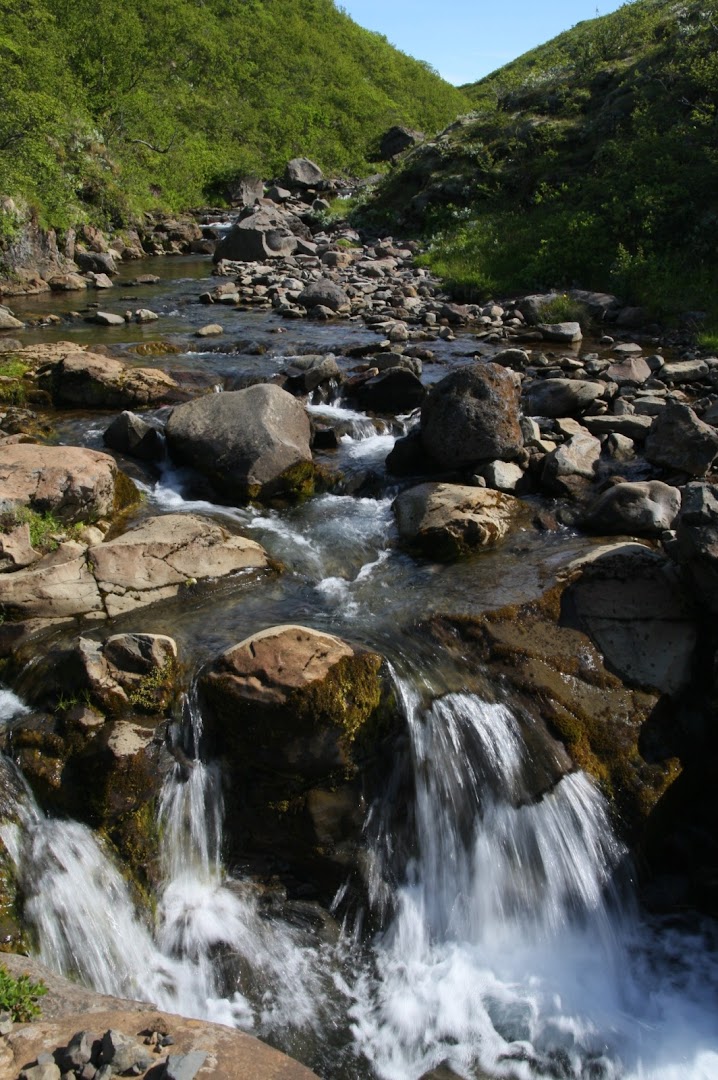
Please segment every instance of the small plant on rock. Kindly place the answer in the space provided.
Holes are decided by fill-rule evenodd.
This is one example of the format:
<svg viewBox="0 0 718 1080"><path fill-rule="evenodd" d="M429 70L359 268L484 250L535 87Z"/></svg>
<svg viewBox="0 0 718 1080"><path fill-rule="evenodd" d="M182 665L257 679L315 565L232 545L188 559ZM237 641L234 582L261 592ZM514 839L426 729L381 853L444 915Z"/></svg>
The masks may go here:
<svg viewBox="0 0 718 1080"><path fill-rule="evenodd" d="M28 1022L39 1016L41 1011L36 1001L48 992L47 988L43 982L33 982L28 974L13 977L4 966L0 964L0 1011L9 1012L14 1022Z"/></svg>

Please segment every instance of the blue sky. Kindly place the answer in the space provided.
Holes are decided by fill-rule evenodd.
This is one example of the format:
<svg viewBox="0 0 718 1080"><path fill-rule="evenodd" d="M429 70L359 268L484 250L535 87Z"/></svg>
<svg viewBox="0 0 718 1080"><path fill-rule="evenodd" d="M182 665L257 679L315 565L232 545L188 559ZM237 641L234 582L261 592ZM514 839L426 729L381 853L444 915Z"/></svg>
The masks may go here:
<svg viewBox="0 0 718 1080"><path fill-rule="evenodd" d="M416 58L428 61L447 80L456 84L474 81L583 20L610 13L623 4L612 0L548 0L547 4L532 0L505 0L501 3L487 3L481 0L390 0L335 0L361 26L383 33L393 45Z"/></svg>

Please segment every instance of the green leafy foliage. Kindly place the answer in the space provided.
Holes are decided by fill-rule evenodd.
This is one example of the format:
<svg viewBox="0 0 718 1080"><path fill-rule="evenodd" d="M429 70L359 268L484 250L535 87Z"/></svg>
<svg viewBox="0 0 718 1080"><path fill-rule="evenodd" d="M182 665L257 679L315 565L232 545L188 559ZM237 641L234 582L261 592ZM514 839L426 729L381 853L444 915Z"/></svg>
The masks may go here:
<svg viewBox="0 0 718 1080"><path fill-rule="evenodd" d="M0 193L23 196L46 223L62 226L82 219L119 226L135 213L155 207L181 209L223 196L229 182L244 175L279 175L290 157L305 154L332 171L368 171L368 148L388 126L397 122L434 131L467 106L467 98L424 65L397 51L381 36L361 29L331 0L123 0L0 0Z"/></svg>
<svg viewBox="0 0 718 1080"><path fill-rule="evenodd" d="M60 542L78 537L85 526L81 523L69 526L62 522L50 511L40 513L27 507L19 507L12 510L4 511L0 516L0 532L7 533L22 523L28 525L31 546L37 551L44 554L56 550Z"/></svg>
<svg viewBox="0 0 718 1080"><path fill-rule="evenodd" d="M428 264L447 276L463 295L577 285L613 290L662 314L688 308L710 308L718 283L718 1L635 0L610 15L584 22L465 90L475 110L435 142L416 149L382 187L378 197L409 226L431 238Z"/></svg>
<svg viewBox="0 0 718 1080"><path fill-rule="evenodd" d="M49 992L43 982L35 982L26 974L15 977L10 974L5 966L0 963L0 1011L9 1012L14 1022L28 1022L39 1016L41 1011L36 1000Z"/></svg>

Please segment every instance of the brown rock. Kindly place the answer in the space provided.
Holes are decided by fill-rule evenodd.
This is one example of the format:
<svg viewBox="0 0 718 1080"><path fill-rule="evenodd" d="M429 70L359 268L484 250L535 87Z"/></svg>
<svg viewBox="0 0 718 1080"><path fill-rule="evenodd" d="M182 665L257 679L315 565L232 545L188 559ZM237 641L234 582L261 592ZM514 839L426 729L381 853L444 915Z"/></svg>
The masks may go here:
<svg viewBox="0 0 718 1080"><path fill-rule="evenodd" d="M55 405L97 408L129 408L178 400L181 395L178 386L172 378L160 370L130 366L110 357L84 351L71 344L65 343L64 351L56 349L49 364L38 372L38 385L50 393ZM23 355L32 354L42 360L43 353L38 357L38 349L23 350Z"/></svg>
<svg viewBox="0 0 718 1080"><path fill-rule="evenodd" d="M24 506L41 513L50 511L64 522L69 524L91 518L107 517L138 496L131 481L120 472L113 458L105 454L79 447L58 447L24 443L0 446L0 509L7 510Z"/></svg>
<svg viewBox="0 0 718 1080"><path fill-rule="evenodd" d="M521 503L510 496L491 489L443 483L426 483L405 491L394 501L393 508L401 538L420 547L428 557L442 559L453 558L476 549L492 546L503 539L521 508Z"/></svg>

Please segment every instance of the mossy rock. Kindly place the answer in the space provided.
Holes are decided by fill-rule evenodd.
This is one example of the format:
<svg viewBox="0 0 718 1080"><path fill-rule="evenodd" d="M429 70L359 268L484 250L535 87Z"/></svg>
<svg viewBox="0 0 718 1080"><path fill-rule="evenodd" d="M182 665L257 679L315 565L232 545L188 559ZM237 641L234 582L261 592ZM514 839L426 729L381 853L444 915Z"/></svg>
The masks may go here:
<svg viewBox="0 0 718 1080"><path fill-rule="evenodd" d="M140 356L156 356L173 355L181 353L182 349L178 346L164 341L153 341L139 344L133 348L133 352Z"/></svg>
<svg viewBox="0 0 718 1080"><path fill-rule="evenodd" d="M611 802L619 828L626 839L636 843L654 806L681 770L676 758L654 763L645 762L639 750L640 731L660 701L659 693L627 687L618 677L606 669L602 656L589 637L577 629L561 625L564 585L556 585L537 600L523 605L512 605L480 616L434 617L423 625L425 631L453 654L486 667L493 681L498 678L514 699L532 715L538 713L558 739L563 742L576 765L593 776Z"/></svg>

